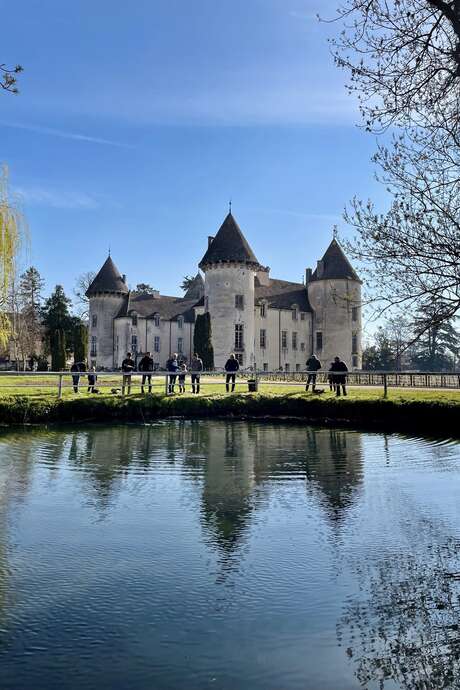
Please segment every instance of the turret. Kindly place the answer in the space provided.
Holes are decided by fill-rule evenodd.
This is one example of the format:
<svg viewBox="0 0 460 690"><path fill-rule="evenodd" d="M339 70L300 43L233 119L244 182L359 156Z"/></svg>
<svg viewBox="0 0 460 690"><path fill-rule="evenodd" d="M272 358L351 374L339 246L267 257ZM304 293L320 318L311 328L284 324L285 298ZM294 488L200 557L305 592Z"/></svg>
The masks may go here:
<svg viewBox="0 0 460 690"><path fill-rule="evenodd" d="M86 294L89 299L89 338L88 357L90 365L94 365L100 368L112 368L116 365L115 358L114 325L114 320L128 297L129 292L126 282L126 277L121 275L110 256L109 256L87 290Z"/></svg>
<svg viewBox="0 0 460 690"><path fill-rule="evenodd" d="M322 362L326 369L335 356L340 356L350 369L360 369L362 365L362 355L361 332L362 327L361 304L361 281L345 255L337 240L334 238L313 273L307 268L306 275L309 301L313 310L313 335L311 349Z"/></svg>
<svg viewBox="0 0 460 690"><path fill-rule="evenodd" d="M254 312L254 280L257 273L262 268L233 216L230 212L225 219L216 236L208 238L208 248L199 266L205 274L205 309L210 313L215 367L223 367L231 352L235 352L242 366L248 367L254 364L255 317Z"/></svg>

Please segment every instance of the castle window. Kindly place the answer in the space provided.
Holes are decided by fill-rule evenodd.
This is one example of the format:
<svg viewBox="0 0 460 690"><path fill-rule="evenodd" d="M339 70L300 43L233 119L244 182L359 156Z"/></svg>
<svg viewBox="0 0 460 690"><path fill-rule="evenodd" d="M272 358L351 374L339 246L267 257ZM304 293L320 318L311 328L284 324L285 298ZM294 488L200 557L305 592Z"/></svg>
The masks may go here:
<svg viewBox="0 0 460 690"><path fill-rule="evenodd" d="M177 343L177 350L179 354L182 354L183 352L183 338L181 337L179 337Z"/></svg>
<svg viewBox="0 0 460 690"><path fill-rule="evenodd" d="M265 303L261 303L260 308L260 314L261 318L265 318L266 316L266 305Z"/></svg>
<svg viewBox="0 0 460 690"><path fill-rule="evenodd" d="M178 319L178 328L181 329L183 328L184 321L183 316L179 316Z"/></svg>
<svg viewBox="0 0 460 690"><path fill-rule="evenodd" d="M358 338L357 334L353 334L352 337L352 353L356 354L358 351Z"/></svg>
<svg viewBox="0 0 460 690"><path fill-rule="evenodd" d="M322 350L323 346L323 334L321 331L317 331L316 334L316 350Z"/></svg>
<svg viewBox="0 0 460 690"><path fill-rule="evenodd" d="M266 347L266 329L260 329L260 348L265 349Z"/></svg>
<svg viewBox="0 0 460 690"><path fill-rule="evenodd" d="M290 365L291 364L287 363L285 365L285 372L290 372Z"/></svg>
<svg viewBox="0 0 460 690"><path fill-rule="evenodd" d="M355 322L358 320L358 307L352 307L352 321Z"/></svg>
<svg viewBox="0 0 460 690"><path fill-rule="evenodd" d="M138 347L137 335L132 335L131 338L131 349L134 354L137 353L137 345Z"/></svg>
<svg viewBox="0 0 460 690"><path fill-rule="evenodd" d="M297 350L298 342L298 336L297 332L292 332L292 348L293 350Z"/></svg>
<svg viewBox="0 0 460 690"><path fill-rule="evenodd" d="M302 321L306 320L306 314L305 312L301 312L300 315Z"/></svg>
<svg viewBox="0 0 460 690"><path fill-rule="evenodd" d="M358 366L358 356L356 355L352 355L352 366L355 368L359 367Z"/></svg>
<svg viewBox="0 0 460 690"><path fill-rule="evenodd" d="M243 355L240 353L238 353L235 355L238 362L240 366L243 366Z"/></svg>
<svg viewBox="0 0 460 690"><path fill-rule="evenodd" d="M91 346L90 355L93 356L97 356L97 337L95 336L91 336Z"/></svg>
<svg viewBox="0 0 460 690"><path fill-rule="evenodd" d="M160 327L160 316L159 314L155 314L154 317L154 324L156 328Z"/></svg>
<svg viewBox="0 0 460 690"><path fill-rule="evenodd" d="M160 353L160 338L159 336L155 336L154 339L154 352Z"/></svg>
<svg viewBox="0 0 460 690"><path fill-rule="evenodd" d="M287 349L288 346L287 341L287 331L283 330L281 333L281 346L283 349Z"/></svg>
<svg viewBox="0 0 460 690"><path fill-rule="evenodd" d="M97 327L97 314L93 314L92 317L92 327L95 328Z"/></svg>
<svg viewBox="0 0 460 690"><path fill-rule="evenodd" d="M268 371L268 363L263 363L263 371L266 372Z"/></svg>
<svg viewBox="0 0 460 690"><path fill-rule="evenodd" d="M298 319L298 311L297 307L294 307L292 311L292 319L295 321L299 320Z"/></svg>
<svg viewBox="0 0 460 690"><path fill-rule="evenodd" d="M244 295L235 295L235 308L240 310L244 310Z"/></svg>
<svg viewBox="0 0 460 690"><path fill-rule="evenodd" d="M138 318L137 314L132 314L132 324L133 326L137 326L138 322Z"/></svg>
<svg viewBox="0 0 460 690"><path fill-rule="evenodd" d="M238 350L243 350L244 348L244 339L243 341L244 328L243 324L236 324L235 327L235 349Z"/></svg>
<svg viewBox="0 0 460 690"><path fill-rule="evenodd" d="M303 353L305 350L305 344L303 341L300 345L300 348Z"/></svg>

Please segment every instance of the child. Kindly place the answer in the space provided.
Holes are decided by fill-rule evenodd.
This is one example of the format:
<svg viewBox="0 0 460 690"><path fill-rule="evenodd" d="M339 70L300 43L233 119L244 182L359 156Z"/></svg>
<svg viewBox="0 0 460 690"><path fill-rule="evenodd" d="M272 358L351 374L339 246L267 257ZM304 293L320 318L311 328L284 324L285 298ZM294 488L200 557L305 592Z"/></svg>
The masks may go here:
<svg viewBox="0 0 460 690"><path fill-rule="evenodd" d="M186 363L182 363L180 366L178 379L179 385L179 392L181 393L185 393L185 373L183 373L187 371Z"/></svg>
<svg viewBox="0 0 460 690"><path fill-rule="evenodd" d="M95 366L92 366L90 371L92 372L88 374L88 393L95 393L96 391L95 387L97 379L97 375L95 374L96 368L95 370Z"/></svg>

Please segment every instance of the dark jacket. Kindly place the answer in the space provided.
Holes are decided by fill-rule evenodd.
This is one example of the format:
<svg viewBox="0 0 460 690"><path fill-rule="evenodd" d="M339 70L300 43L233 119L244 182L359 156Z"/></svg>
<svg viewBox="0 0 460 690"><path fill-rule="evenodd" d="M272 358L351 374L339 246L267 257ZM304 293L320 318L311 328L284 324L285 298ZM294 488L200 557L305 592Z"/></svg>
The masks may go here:
<svg viewBox="0 0 460 690"><path fill-rule="evenodd" d="M178 360L175 360L171 358L167 360L167 370L171 372L177 372L179 369L179 365Z"/></svg>
<svg viewBox="0 0 460 690"><path fill-rule="evenodd" d="M97 380L97 375L94 373L90 373L92 374L88 374L88 383L90 386L94 386L95 385Z"/></svg>
<svg viewBox="0 0 460 690"><path fill-rule="evenodd" d="M337 382L344 382L346 379L346 374L348 371L347 365L342 360L338 362L334 362L331 364L330 371L333 372L333 379Z"/></svg>
<svg viewBox="0 0 460 690"><path fill-rule="evenodd" d="M315 357L311 357L307 360L306 364L308 372L309 371L316 371L320 369L321 369L321 362Z"/></svg>
<svg viewBox="0 0 460 690"><path fill-rule="evenodd" d="M191 371L195 372L199 372L203 371L204 366L201 358L197 358L193 357L191 361L191 365L190 367Z"/></svg>
<svg viewBox="0 0 460 690"><path fill-rule="evenodd" d="M235 372L239 370L240 366L238 361L236 358L234 359L229 358L226 363L225 366L225 370L228 372Z"/></svg>
<svg viewBox="0 0 460 690"><path fill-rule="evenodd" d="M146 372L152 372L154 367L154 362L153 358L146 355L140 360L138 367L139 371Z"/></svg>
<svg viewBox="0 0 460 690"><path fill-rule="evenodd" d="M135 364L134 360L125 358L127 359L123 360L121 368L124 373L128 373L132 372L135 368Z"/></svg>
<svg viewBox="0 0 460 690"><path fill-rule="evenodd" d="M72 373L77 372L77 373L80 372L80 367L78 363L73 363L71 366L70 370Z"/></svg>

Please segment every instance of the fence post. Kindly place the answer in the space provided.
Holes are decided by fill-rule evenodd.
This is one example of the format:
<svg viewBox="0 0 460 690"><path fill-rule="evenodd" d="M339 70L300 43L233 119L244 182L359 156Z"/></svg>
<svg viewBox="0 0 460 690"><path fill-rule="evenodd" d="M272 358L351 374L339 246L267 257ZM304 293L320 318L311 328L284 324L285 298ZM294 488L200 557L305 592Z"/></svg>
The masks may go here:
<svg viewBox="0 0 460 690"><path fill-rule="evenodd" d="M168 375L165 375L165 395L168 395Z"/></svg>
<svg viewBox="0 0 460 690"><path fill-rule="evenodd" d="M385 372L383 375L384 397L385 398L387 398L388 388L387 375Z"/></svg>
<svg viewBox="0 0 460 690"><path fill-rule="evenodd" d="M62 393L63 375L61 374L59 374L58 391L58 398L62 398Z"/></svg>

